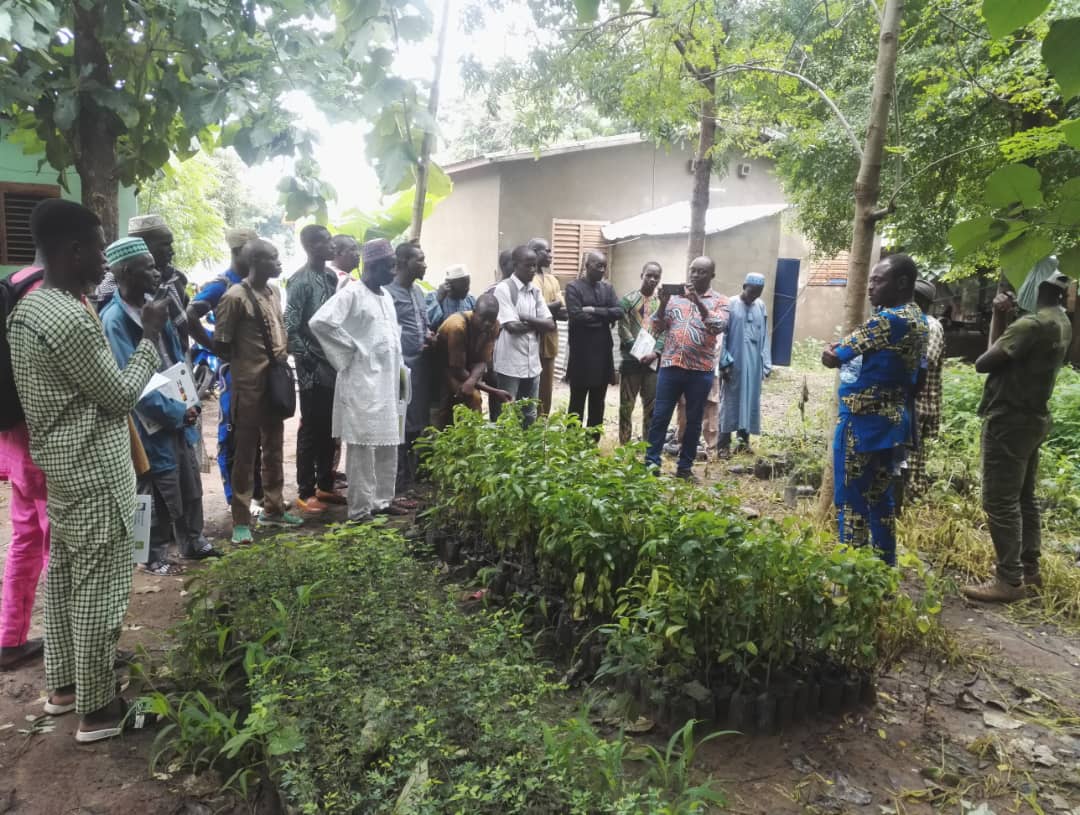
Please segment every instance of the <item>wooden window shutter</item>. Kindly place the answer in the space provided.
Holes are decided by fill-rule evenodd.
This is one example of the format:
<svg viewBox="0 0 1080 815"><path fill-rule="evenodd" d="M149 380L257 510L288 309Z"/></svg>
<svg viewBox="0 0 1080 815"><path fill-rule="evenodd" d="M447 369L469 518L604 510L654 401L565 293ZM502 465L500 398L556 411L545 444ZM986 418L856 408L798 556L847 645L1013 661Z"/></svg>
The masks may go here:
<svg viewBox="0 0 1080 815"><path fill-rule="evenodd" d="M583 270L584 257L587 252L599 249L605 249L607 245L601 234L601 228L608 222L600 221L586 221L563 219L552 219L552 271L558 279L563 288L571 281L580 277Z"/></svg>
<svg viewBox="0 0 1080 815"><path fill-rule="evenodd" d="M35 257L35 248L30 229L30 215L36 204L45 199L60 197L60 188L52 185L16 184L0 183L0 264L18 266L31 265Z"/></svg>

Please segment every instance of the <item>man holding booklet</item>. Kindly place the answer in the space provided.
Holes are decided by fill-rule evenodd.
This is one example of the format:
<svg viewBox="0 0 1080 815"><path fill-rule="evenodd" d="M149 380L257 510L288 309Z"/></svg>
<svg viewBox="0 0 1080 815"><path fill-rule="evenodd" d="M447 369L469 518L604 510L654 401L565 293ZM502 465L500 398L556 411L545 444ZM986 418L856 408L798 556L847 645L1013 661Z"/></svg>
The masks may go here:
<svg viewBox="0 0 1080 815"><path fill-rule="evenodd" d="M138 492L152 496L153 506L149 557L144 569L151 574L167 576L182 574L183 568L168 558L169 543L175 538L182 558L193 560L221 555L203 535L203 514L201 478L195 452L198 436L197 420L200 408L176 329L171 322L166 322L155 343L162 363L135 406L135 422L151 468L138 480ZM161 278L146 244L141 238L123 238L106 248L106 255L117 284L119 296L112 299L100 314L106 337L119 366L124 366L143 337L141 309L159 290Z"/></svg>
<svg viewBox="0 0 1080 815"><path fill-rule="evenodd" d="M620 368L621 380L619 418L619 442L625 445L631 440L633 410L640 394L643 413L641 439L647 440L655 401L658 364L663 348L663 336L654 338L648 329L659 306L659 297L655 294L662 275L661 264L650 260L641 269L641 288L622 297L619 304L624 312L618 326L622 358Z"/></svg>

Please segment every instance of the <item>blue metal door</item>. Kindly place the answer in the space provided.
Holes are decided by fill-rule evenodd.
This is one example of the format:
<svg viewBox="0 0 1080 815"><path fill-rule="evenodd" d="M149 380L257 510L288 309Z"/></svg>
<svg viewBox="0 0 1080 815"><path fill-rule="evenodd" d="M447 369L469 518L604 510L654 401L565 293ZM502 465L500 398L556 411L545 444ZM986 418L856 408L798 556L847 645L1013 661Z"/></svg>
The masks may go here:
<svg viewBox="0 0 1080 815"><path fill-rule="evenodd" d="M771 347L772 361L774 365L791 365L798 290L800 263L799 259L782 258L777 261L777 267L772 315L773 326Z"/></svg>

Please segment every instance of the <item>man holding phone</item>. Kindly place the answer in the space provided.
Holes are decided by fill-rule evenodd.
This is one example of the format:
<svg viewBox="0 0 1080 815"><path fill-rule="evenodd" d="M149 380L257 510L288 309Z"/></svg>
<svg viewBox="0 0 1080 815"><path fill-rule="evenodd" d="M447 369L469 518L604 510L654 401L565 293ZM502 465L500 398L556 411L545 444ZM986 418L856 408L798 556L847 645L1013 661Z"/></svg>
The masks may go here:
<svg viewBox="0 0 1080 815"><path fill-rule="evenodd" d="M715 274L715 262L707 257L699 257L690 264L688 286L667 283L661 287L659 306L652 320L652 333L665 338L657 382L656 399L645 462L659 472L663 444L672 415L680 398L685 396L687 421L677 466L676 477L695 480L692 470L700 437L704 408L715 374L720 335L727 325L728 299L710 288Z"/></svg>

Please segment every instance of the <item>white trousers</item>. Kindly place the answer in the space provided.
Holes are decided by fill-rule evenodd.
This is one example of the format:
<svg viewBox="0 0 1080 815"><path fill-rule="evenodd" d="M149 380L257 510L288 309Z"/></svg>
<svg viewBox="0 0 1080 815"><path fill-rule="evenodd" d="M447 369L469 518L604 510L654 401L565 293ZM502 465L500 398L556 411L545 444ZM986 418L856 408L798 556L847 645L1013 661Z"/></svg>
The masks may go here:
<svg viewBox="0 0 1080 815"><path fill-rule="evenodd" d="M394 496L396 479L398 451L396 446L380 446L358 445L349 443L347 447L348 515L350 520L363 520L376 510L387 508Z"/></svg>

